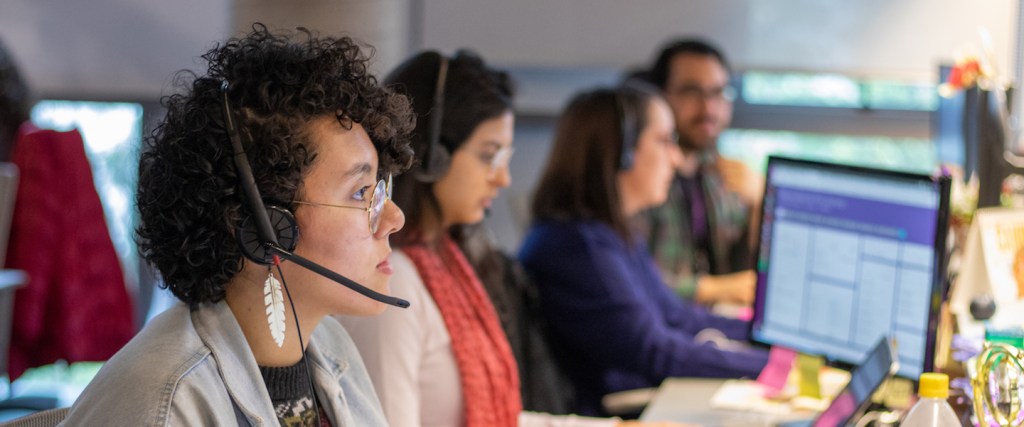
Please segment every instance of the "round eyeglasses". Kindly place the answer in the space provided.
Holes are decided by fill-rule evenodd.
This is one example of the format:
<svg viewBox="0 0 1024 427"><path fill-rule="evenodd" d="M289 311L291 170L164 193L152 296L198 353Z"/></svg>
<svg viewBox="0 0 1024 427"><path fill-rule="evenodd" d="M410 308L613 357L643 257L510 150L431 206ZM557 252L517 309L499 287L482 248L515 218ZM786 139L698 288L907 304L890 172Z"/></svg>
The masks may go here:
<svg viewBox="0 0 1024 427"><path fill-rule="evenodd" d="M339 205L305 201L293 201L293 203L313 206L343 208L356 209L365 210L368 214L368 222L371 233L376 234L382 219L382 215L384 207L387 201L391 200L392 192L392 176L390 173L386 179L382 179L377 182L372 193L369 206L365 207Z"/></svg>

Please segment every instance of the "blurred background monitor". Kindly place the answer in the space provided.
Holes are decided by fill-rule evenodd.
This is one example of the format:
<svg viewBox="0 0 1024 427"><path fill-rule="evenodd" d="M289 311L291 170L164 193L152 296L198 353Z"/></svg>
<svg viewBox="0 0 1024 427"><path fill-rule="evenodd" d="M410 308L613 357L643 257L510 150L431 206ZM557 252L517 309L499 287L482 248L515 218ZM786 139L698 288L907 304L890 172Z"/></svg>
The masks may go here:
<svg viewBox="0 0 1024 427"><path fill-rule="evenodd" d="M882 336L896 338L900 376L916 380L919 374L933 369L938 310L944 293L945 238L948 221L949 179L778 157L769 157L757 262L757 285L752 333L754 341L791 348L805 353L825 356L829 361L845 366L860 364Z"/></svg>

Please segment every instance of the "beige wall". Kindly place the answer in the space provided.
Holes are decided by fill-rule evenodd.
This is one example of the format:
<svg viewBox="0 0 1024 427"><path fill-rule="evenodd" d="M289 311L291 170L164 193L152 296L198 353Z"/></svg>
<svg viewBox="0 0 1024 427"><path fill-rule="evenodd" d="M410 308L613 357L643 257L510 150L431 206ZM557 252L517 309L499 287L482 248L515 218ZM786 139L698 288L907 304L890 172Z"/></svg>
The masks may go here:
<svg viewBox="0 0 1024 427"><path fill-rule="evenodd" d="M318 30L321 34L348 35L375 48L374 60L371 66L375 73L385 73L399 63L409 51L410 0L306 0L292 1L270 0L235 0L232 16L231 28L236 32L248 29L252 22L263 22L269 26L281 28L294 28L300 26Z"/></svg>
<svg viewBox="0 0 1024 427"><path fill-rule="evenodd" d="M4 0L0 2L0 37L14 52L37 92L68 96L79 94L107 97L154 97L165 91L175 70L196 67L195 57L220 40L258 19L283 27L302 25L327 33L345 32L378 47L376 71L385 71L420 45L450 51L465 46L476 48L490 61L508 67L616 69L649 61L655 46L675 34L702 34L724 46L738 68L756 68L831 71L859 75L932 78L939 61L949 61L957 47L979 45L976 29L981 25L990 31L1000 67L1012 70L1016 0L713 0L228 0Z"/></svg>
<svg viewBox="0 0 1024 427"><path fill-rule="evenodd" d="M195 67L194 58L227 34L230 6L229 0L120 1L116 0L2 0L0 4L0 38L14 55L35 93L43 95L115 98L155 98L170 82L175 70Z"/></svg>
<svg viewBox="0 0 1024 427"><path fill-rule="evenodd" d="M953 51L963 46L980 46L977 27L986 27L991 34L998 62L1011 71L1017 11L1017 0L866 0L848 1L826 0L637 0L629 1L561 0L429 0L424 15L424 45L448 49L469 45L486 53L490 59L509 66L613 67L650 62L655 47L672 36L701 34L721 45L737 68L825 71L851 74L919 79L933 78L939 61L951 60Z"/></svg>

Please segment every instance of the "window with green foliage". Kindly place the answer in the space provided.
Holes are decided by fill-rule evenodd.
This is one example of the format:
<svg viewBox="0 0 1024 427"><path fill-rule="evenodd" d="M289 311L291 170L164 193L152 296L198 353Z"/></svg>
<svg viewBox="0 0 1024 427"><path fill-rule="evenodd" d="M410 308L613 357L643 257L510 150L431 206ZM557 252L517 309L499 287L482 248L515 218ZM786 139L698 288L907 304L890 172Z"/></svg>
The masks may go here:
<svg viewBox="0 0 1024 427"><path fill-rule="evenodd" d="M862 90L867 101L866 107L876 109L912 110L932 111L938 107L938 93L935 84L883 81L877 81L873 80L864 82Z"/></svg>
<svg viewBox="0 0 1024 427"><path fill-rule="evenodd" d="M745 102L752 104L825 107L911 110L930 111L935 109L938 104L938 94L934 84L885 80L859 80L848 76L830 74L745 72L742 79L742 96Z"/></svg>
<svg viewBox="0 0 1024 427"><path fill-rule="evenodd" d="M935 144L927 138L900 138L896 137L829 134L802 132L797 120L792 131L775 131L751 129L730 129L720 137L719 148L723 155L742 160L757 171L764 172L767 157L773 154L799 158L920 173L933 173L939 165L939 155ZM742 102L752 105L823 108L870 109L885 115L885 110L922 111L934 111L938 106L938 95L935 84L874 79L859 79L838 74L786 73L751 71L742 75Z"/></svg>
<svg viewBox="0 0 1024 427"><path fill-rule="evenodd" d="M938 157L933 143L926 139L811 134L797 132L731 129L722 134L718 143L720 151L724 156L740 160L756 171L764 173L768 156L773 154L803 159L818 160L837 163L928 174L934 173L938 166Z"/></svg>

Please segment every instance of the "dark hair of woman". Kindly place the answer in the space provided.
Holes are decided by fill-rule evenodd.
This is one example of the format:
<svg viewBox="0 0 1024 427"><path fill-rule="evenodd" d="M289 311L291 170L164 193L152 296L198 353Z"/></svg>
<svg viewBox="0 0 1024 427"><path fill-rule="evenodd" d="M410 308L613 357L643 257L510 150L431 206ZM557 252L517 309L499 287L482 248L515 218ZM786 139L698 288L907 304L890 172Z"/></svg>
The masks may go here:
<svg viewBox="0 0 1024 427"><path fill-rule="evenodd" d="M417 160L410 172L396 179L393 198L406 215L406 226L392 237L397 246L416 243L432 243L439 235L442 220L440 208L431 188L435 180L443 175L451 155L465 143L480 124L512 110L513 84L508 74L488 67L479 56L470 51L460 50L447 61L447 73L443 93L444 98L439 146L432 149L443 151L430 166L432 176L424 176L424 156L431 149L430 122L433 117L434 96L443 57L439 53L431 51L421 53L403 62L385 79L385 83L399 93L409 96L417 119L417 125L412 137L412 144Z"/></svg>
<svg viewBox="0 0 1024 427"><path fill-rule="evenodd" d="M557 122L552 151L536 188L532 203L532 215L535 220L553 219L558 220L590 219L606 223L625 239L630 240L629 220L624 216L617 178L625 146L623 111L635 111L633 134L626 137L636 142L647 123L647 112L651 101L660 95L648 85L632 83L616 88L600 88L587 91L574 96Z"/></svg>
<svg viewBox="0 0 1024 427"><path fill-rule="evenodd" d="M303 29L287 34L271 34L264 25L255 24L251 35L213 48L202 57L209 65L203 78L187 72L179 74L180 93L161 99L167 110L166 117L146 140L140 158L137 204L141 217L137 238L141 255L161 272L164 285L178 298L189 303L216 302L224 298L226 282L241 270L244 261L235 237L236 228L248 215L232 161L233 152L224 127L223 82L230 84L229 97L258 188L265 203L296 209L290 202L301 198L299 186L310 166L316 161L309 126L311 119L330 115L348 129L356 122L363 126L380 154L380 174L399 173L411 164L412 153L407 141L415 121L406 98L380 86L368 70L368 59L351 38L319 38Z"/></svg>
<svg viewBox="0 0 1024 427"><path fill-rule="evenodd" d="M30 95L27 85L21 75L13 57L0 41L0 161L7 161L18 130L21 124L29 119L30 103L31 105Z"/></svg>

